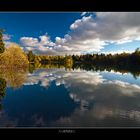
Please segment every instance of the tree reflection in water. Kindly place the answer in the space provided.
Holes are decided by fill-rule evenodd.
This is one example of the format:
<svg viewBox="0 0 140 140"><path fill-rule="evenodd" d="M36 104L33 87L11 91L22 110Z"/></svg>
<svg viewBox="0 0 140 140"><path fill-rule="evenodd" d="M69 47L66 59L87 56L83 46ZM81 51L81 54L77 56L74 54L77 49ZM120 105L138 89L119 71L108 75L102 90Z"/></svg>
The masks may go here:
<svg viewBox="0 0 140 140"><path fill-rule="evenodd" d="M0 65L0 112L3 109L2 100L4 97L6 93L6 88L7 86L11 87L15 89L20 88L24 83L27 77L28 71L28 67L20 68L19 68L12 66L7 67L3 66Z"/></svg>
<svg viewBox="0 0 140 140"><path fill-rule="evenodd" d="M97 70L101 71L101 67L92 67L96 69L90 69L90 67L74 67L69 69L63 65L56 64L52 65L47 64L38 66L31 64L29 66L29 72L34 73L28 75L27 80L26 79L26 69L15 68L7 69L3 69L1 76L6 79L7 85L12 86L12 84L10 83L14 82L20 86L24 83L25 86L18 92L14 91L14 95L7 96L8 102L6 107L4 104L4 107L9 109L8 115L12 118L18 118L22 124L34 125L38 124L44 126L49 124L45 123L51 121L50 126L96 126L97 124L100 126L104 125L107 126L112 125L121 126L126 124L131 125L131 121L135 121L135 117L137 115L136 121L139 119L139 86L120 81L123 79L118 80L114 78L111 80L109 80L99 73L93 71ZM77 104L81 106L76 108L72 115L64 116L65 108L68 113L69 105L63 108L56 104L61 102L60 100L66 101L66 97L63 96L62 91L60 95L58 94L60 85L65 85L65 91L70 92L68 98L75 102L70 103L70 105ZM54 106L56 106L60 119L57 118L54 110ZM18 102L18 108L16 111L17 102L13 102L11 106L11 99L14 99L15 97ZM60 97L58 98L54 96L52 90L49 90L50 94L47 93L48 89L54 89L54 93ZM54 83L55 87L49 86L49 82L53 81L54 79L56 83ZM58 102L53 105L54 102L52 102L53 99ZM48 120L49 116L46 115L52 114L49 121ZM30 114L33 110L35 111L34 115ZM125 120L120 116L124 114ZM86 71L78 69L86 68ZM9 77L13 81L9 82ZM21 80L21 84L18 84L19 80ZM24 113L25 119L21 114ZM13 74L14 80L11 78ZM129 82L129 74L127 77ZM28 94L32 91L33 94ZM23 76L22 80L17 78L21 78ZM30 107L29 108L28 103L30 103ZM46 88L47 85L50 88ZM137 125L139 125L140 125L139 121ZM132 125L136 125L136 122L135 123ZM22 94L17 94L20 92ZM46 94L41 94L45 92ZM50 120L53 118L55 120ZM86 72L89 70L90 72ZM26 118L30 118L26 120ZM22 122L24 119L24 123ZM28 93L27 88L29 91ZM8 72L8 74L5 73ZM57 108L60 107L60 109Z"/></svg>
<svg viewBox="0 0 140 140"><path fill-rule="evenodd" d="M57 68L65 68L66 71L72 71L76 69L81 69L89 71L96 71L94 72L101 71L105 71L105 70L109 72L112 70L116 71L114 72L119 72L123 74L125 73L129 73L130 72L134 77L135 78L139 76L140 72L139 70L135 69L135 71L124 70L120 69L121 70L116 70L112 68L108 68L108 70L106 67L93 65L81 65L79 64L67 67L66 65L58 64L48 64L44 65L40 64L38 67L36 64L29 64L28 67L15 67L12 65L7 67L0 64L0 78L2 78L6 80L7 86L13 87L14 88L18 88L22 86L26 80L28 72L31 73L32 73L36 70L42 68L48 69Z"/></svg>
<svg viewBox="0 0 140 140"><path fill-rule="evenodd" d="M21 68L10 67L6 68L1 68L0 71L0 78L1 76L4 80L5 78L5 80L7 84L7 86L13 87L14 88L18 88L22 86L26 79L28 71L28 68Z"/></svg>

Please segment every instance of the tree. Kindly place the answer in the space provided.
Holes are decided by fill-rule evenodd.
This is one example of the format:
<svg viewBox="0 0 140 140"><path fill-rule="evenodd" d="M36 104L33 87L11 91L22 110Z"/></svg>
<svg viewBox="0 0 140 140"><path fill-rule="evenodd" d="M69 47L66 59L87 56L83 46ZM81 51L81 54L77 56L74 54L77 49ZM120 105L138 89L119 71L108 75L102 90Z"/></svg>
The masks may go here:
<svg viewBox="0 0 140 140"><path fill-rule="evenodd" d="M2 53L0 59L0 64L1 62L0 66L7 67L5 68L9 67L18 68L23 68L28 67L28 65L29 63L26 55L19 45L15 44L16 43L11 43L11 46L10 44L9 48L6 49L4 53Z"/></svg>
<svg viewBox="0 0 140 140"><path fill-rule="evenodd" d="M2 78L0 78L0 99L4 97L5 96L6 88L6 80Z"/></svg>
<svg viewBox="0 0 140 140"><path fill-rule="evenodd" d="M68 55L70 56L65 56L65 65L66 67L71 68L73 65L73 61L72 56Z"/></svg>
<svg viewBox="0 0 140 140"><path fill-rule="evenodd" d="M4 30L2 29L0 29L0 53L2 53L6 50L5 49L3 41L3 34Z"/></svg>
<svg viewBox="0 0 140 140"><path fill-rule="evenodd" d="M140 53L140 48L136 48L135 52L133 53Z"/></svg>
<svg viewBox="0 0 140 140"><path fill-rule="evenodd" d="M13 43L9 46L10 47L6 49L4 53L0 54L0 77L6 80L7 85L9 85L14 88L18 88L19 87L22 85L23 85L24 81L25 81L29 66L29 62L27 56L24 52L19 45ZM1 91L1 86L0 89Z"/></svg>
<svg viewBox="0 0 140 140"><path fill-rule="evenodd" d="M2 78L0 78L0 111L2 111L3 107L2 103L1 102L1 101L4 97L6 93L6 80Z"/></svg>
<svg viewBox="0 0 140 140"><path fill-rule="evenodd" d="M30 63L34 63L35 57L35 56L31 50L30 50L27 55L28 57L28 59Z"/></svg>

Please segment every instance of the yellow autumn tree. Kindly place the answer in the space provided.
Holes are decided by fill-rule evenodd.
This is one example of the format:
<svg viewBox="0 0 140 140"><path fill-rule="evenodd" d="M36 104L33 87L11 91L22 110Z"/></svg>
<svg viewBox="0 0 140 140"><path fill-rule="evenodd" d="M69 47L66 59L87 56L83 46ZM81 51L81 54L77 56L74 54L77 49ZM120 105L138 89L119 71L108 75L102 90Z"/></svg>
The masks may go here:
<svg viewBox="0 0 140 140"><path fill-rule="evenodd" d="M5 52L0 55L0 59L2 66L7 67L12 67L10 66L15 67L21 68L28 67L29 61L28 63L28 59L26 55L19 45L12 43L11 44L5 51Z"/></svg>
<svg viewBox="0 0 140 140"><path fill-rule="evenodd" d="M5 79L8 85L15 88L19 87L23 84L26 79L26 77L28 70L29 64L28 59L26 55L19 45L15 44L11 44L4 52L5 53L0 54L0 77Z"/></svg>

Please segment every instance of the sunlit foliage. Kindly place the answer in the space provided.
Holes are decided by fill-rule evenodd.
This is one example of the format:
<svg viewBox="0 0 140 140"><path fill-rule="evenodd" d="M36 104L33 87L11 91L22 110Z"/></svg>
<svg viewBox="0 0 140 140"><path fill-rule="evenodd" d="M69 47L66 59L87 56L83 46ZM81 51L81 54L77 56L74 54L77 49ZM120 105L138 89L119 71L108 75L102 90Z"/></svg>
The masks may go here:
<svg viewBox="0 0 140 140"><path fill-rule="evenodd" d="M26 55L19 45L13 43L13 45L11 42L11 46L10 44L9 48L6 49L4 53L0 54L0 67L10 67L21 68L28 67L28 63L29 63Z"/></svg>
<svg viewBox="0 0 140 140"><path fill-rule="evenodd" d="M8 86L10 86L14 88L17 88L21 86L24 82L26 78L27 70L28 72L29 63L26 55L19 45L13 44L12 43L10 47L6 49L4 53L0 54L0 77L6 80Z"/></svg>

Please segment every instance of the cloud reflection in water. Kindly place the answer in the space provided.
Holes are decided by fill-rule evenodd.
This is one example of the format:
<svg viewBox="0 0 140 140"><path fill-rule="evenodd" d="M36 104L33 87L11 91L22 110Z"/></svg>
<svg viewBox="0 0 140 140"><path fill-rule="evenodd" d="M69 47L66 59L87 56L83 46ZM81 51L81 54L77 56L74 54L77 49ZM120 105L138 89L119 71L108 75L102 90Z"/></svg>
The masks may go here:
<svg viewBox="0 0 140 140"><path fill-rule="evenodd" d="M90 71L79 70L69 71L65 71L65 69L39 69L33 73L28 75L26 80L24 83L24 87L26 87L28 92L28 87L32 86L36 86L46 92L52 87L58 89L53 92L58 92L59 96L57 98L51 93L48 97L47 95L48 100L42 100L44 103L49 100L56 101L52 103L49 103L50 107L49 106L45 108L47 113L42 109L41 115L37 112L33 114L28 114L29 120L27 121L32 121L31 126L43 126L41 127L49 126L54 126L61 127L59 126L84 127L113 126L113 127L118 126L140 126L140 86L137 84L132 84L128 81L126 82L122 80L118 80L114 79L110 80L101 73ZM56 111L58 111L59 117L52 116L53 119L49 119L49 113L55 110L51 110L55 103L60 101L59 97L62 94L59 90L59 86L64 86L67 91L68 98L74 101L69 103L77 105L79 106L75 106L68 115L64 115L64 113L61 109L61 107L57 107L60 109ZM26 116L26 111L20 111ZM66 105L64 110L71 111L67 109L67 105ZM19 115L15 116L15 118L20 119ZM60 98L63 98L64 101L66 97L61 96ZM53 81L55 81L55 86L52 85ZM30 102L34 105L36 103ZM29 110L34 109L30 107ZM55 113L51 115L56 115ZM52 98L56 98L53 100ZM37 100L41 101L40 99ZM11 114L6 114L9 115Z"/></svg>

